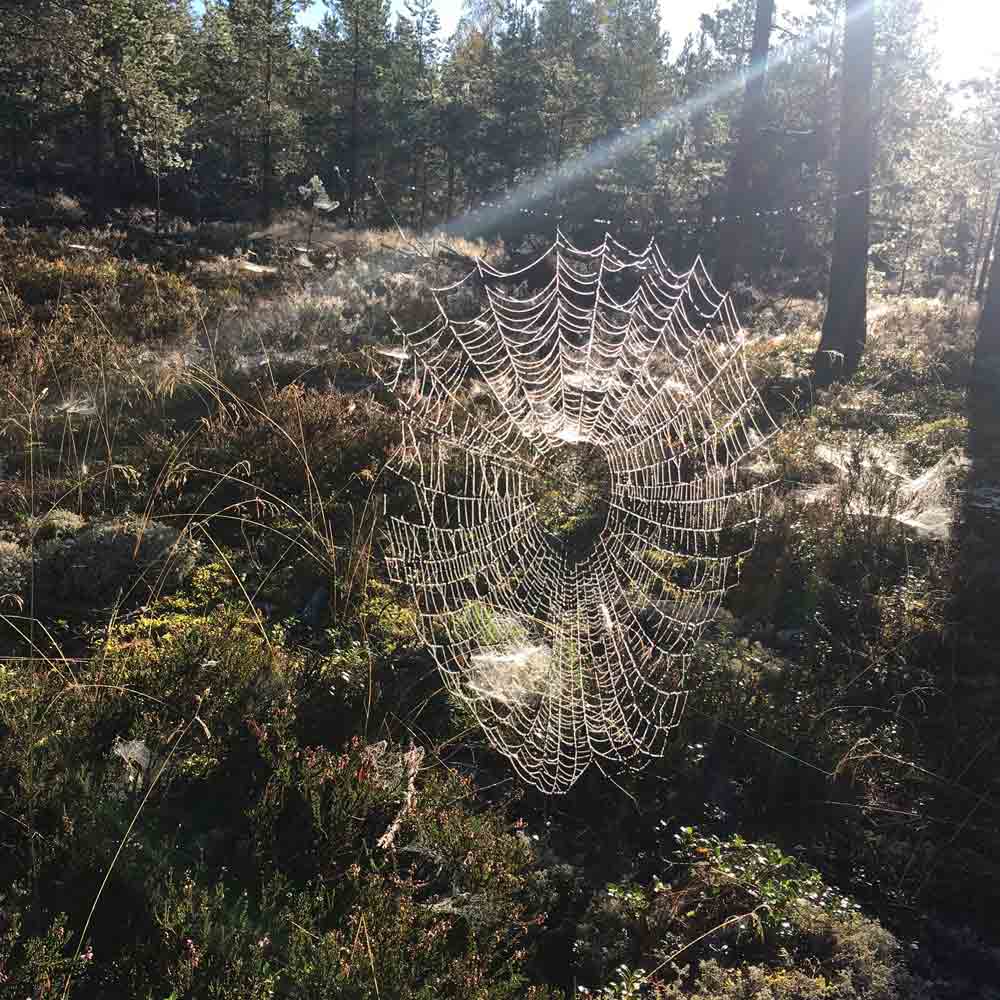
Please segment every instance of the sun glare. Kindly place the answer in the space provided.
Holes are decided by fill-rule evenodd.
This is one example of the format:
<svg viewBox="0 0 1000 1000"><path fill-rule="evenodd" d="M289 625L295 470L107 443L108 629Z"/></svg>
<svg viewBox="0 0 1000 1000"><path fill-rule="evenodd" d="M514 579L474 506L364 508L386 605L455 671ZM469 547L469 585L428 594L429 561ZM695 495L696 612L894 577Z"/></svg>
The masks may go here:
<svg viewBox="0 0 1000 1000"><path fill-rule="evenodd" d="M946 79L958 81L966 77L982 73L1000 71L1000 6L990 0L925 0L926 14L937 24L937 46L941 56L941 73Z"/></svg>

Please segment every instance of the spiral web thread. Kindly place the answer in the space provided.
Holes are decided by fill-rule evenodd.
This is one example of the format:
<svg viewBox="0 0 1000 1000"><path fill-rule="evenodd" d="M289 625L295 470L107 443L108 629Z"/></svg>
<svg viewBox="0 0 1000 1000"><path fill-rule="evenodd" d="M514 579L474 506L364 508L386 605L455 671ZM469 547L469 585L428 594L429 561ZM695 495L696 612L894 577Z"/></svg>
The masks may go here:
<svg viewBox="0 0 1000 1000"><path fill-rule="evenodd" d="M748 374L744 336L730 300L714 287L700 258L683 274L670 270L654 242L635 254L608 237L594 250L579 249L558 232L554 244L532 264L513 272L498 271L480 258L466 279L433 292L439 315L394 346L383 348L384 380L400 402L403 442L393 469L414 488L417 512L387 518L389 575L412 589L426 640L449 690L468 706L491 740L524 780L551 794L568 790L591 762L636 768L657 755L683 713L691 646L714 616L741 558L752 548L764 486L744 485L737 466L764 442L770 422ZM582 552L545 528L536 503L547 457L574 445L596 449L607 463L606 521ZM485 286L486 306L469 320L450 317L446 301L476 274ZM504 290L533 276L539 291Z"/></svg>

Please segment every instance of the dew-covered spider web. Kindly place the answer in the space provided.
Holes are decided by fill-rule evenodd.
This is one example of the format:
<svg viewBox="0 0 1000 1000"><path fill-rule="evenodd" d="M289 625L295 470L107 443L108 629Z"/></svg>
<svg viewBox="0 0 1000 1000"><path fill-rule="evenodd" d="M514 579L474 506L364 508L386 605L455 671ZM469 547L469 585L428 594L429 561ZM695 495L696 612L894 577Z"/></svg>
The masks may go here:
<svg viewBox="0 0 1000 1000"><path fill-rule="evenodd" d="M403 438L393 470L412 486L415 504L387 518L389 567L392 578L412 589L424 636L449 690L469 708L494 744L524 779L547 793L565 792L591 763L635 768L659 753L684 709L692 645L715 615L741 561L753 545L763 486L746 482L739 463L763 444L771 424L747 371L746 340L729 299L714 287L700 259L681 274L670 270L655 243L635 254L608 237L594 250L579 249L558 233L553 246L525 268L504 273L480 258L464 280L433 292L434 318L380 351L384 380L400 402Z"/></svg>

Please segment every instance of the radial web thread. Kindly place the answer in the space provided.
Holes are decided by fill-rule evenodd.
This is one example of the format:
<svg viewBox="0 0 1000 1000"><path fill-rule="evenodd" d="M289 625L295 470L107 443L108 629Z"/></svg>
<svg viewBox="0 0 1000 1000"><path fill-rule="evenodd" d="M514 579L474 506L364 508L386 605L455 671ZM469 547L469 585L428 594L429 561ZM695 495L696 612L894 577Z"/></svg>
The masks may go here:
<svg viewBox="0 0 1000 1000"><path fill-rule="evenodd" d="M591 763L636 768L659 753L684 709L691 647L716 612L741 560L753 545L764 486L746 483L739 464L764 443L770 423L748 373L746 340L728 296L717 291L700 259L682 274L670 270L655 243L635 254L608 237L594 250L578 249L560 233L551 247L525 269L503 273L481 259L463 281L434 291L437 317L382 351L383 379L399 401L403 437L393 470L413 487L416 509L387 519L389 574L412 590L425 640L450 691L469 707L495 746L524 779L549 794L567 791ZM539 510L554 456L581 449L598 455L606 471L601 513L584 541L552 531ZM482 281L486 304L477 315L449 314L449 299L469 280Z"/></svg>

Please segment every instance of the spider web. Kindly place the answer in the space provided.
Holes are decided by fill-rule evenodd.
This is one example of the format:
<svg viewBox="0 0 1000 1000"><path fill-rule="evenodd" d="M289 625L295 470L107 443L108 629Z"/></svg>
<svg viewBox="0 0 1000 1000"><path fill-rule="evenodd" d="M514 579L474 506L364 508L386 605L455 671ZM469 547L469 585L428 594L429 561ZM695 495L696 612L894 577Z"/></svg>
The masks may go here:
<svg viewBox="0 0 1000 1000"><path fill-rule="evenodd" d="M384 381L401 404L402 442L393 470L413 487L415 511L387 518L389 576L412 589L426 642L450 691L464 703L523 779L548 793L566 792L592 762L637 768L658 754L683 713L692 645L715 614L741 560L753 546L764 486L746 485L737 466L764 442L770 421L748 374L745 338L729 298L715 289L700 258L685 273L672 272L654 243L635 254L608 237L594 250L580 249L558 232L554 244L527 268L503 273L480 258L468 276L433 293L438 315L417 331L400 333L402 345L382 348ZM571 468L558 456L588 450L603 467L602 502L570 535L553 530L540 511L555 468ZM466 282L481 278L486 305L471 316Z"/></svg>

